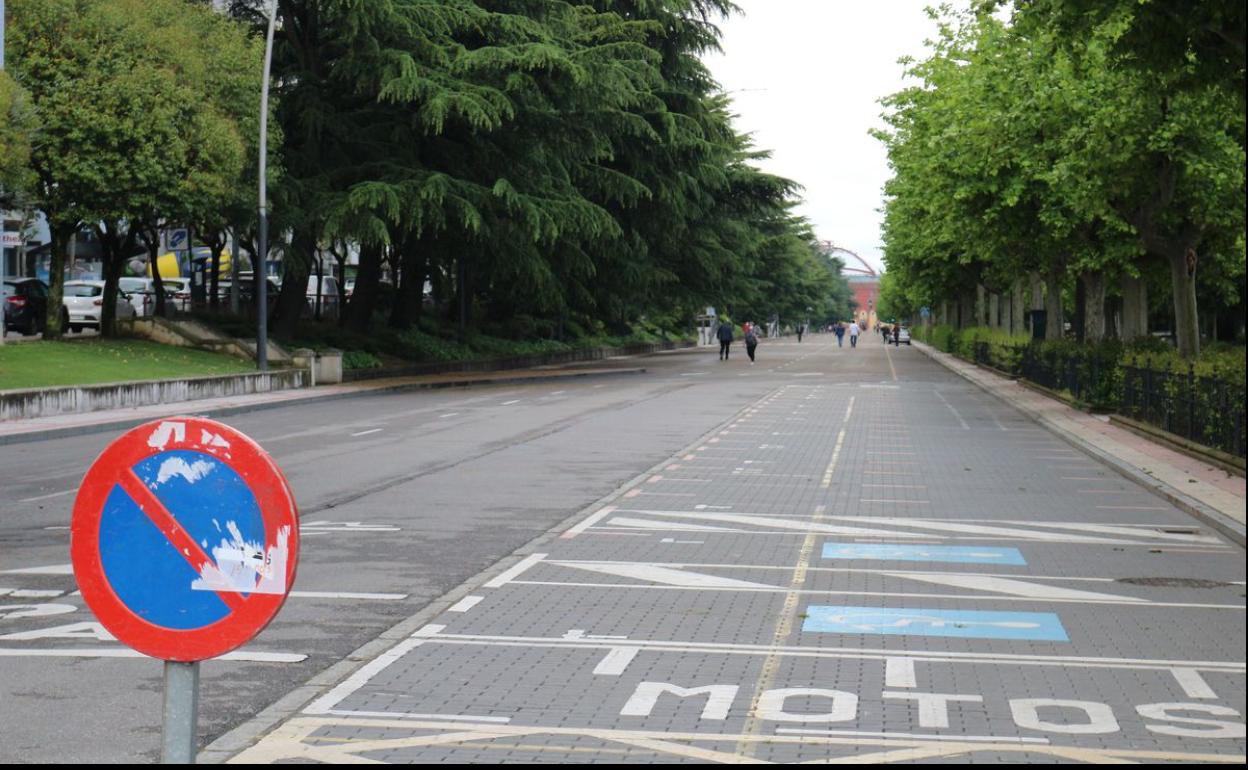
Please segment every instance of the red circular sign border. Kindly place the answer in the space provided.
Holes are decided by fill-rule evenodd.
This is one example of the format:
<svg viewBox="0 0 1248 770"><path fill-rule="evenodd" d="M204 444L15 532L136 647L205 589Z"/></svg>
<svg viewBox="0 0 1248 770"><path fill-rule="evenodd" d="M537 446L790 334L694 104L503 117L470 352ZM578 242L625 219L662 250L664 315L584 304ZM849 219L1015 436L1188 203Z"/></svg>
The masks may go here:
<svg viewBox="0 0 1248 770"><path fill-rule="evenodd" d="M169 661L192 662L218 657L246 643L262 630L279 611L294 583L299 551L299 527L297 507L287 480L269 455L253 440L225 424L202 418L183 416L159 419L131 429L108 446L87 471L75 500L71 526L71 560L82 597L101 623L119 641L148 656ZM290 524L285 594L252 594L227 617L200 628L186 630L172 629L152 624L135 614L114 592L104 572L98 546L99 529L106 500L116 486L120 474L146 458L172 450L199 451L226 463L243 479L255 497L265 525L266 548L274 542L281 525ZM172 427L166 441L156 448L148 444L164 424L183 423L184 439L175 440ZM228 448L203 439L205 433L229 443Z"/></svg>

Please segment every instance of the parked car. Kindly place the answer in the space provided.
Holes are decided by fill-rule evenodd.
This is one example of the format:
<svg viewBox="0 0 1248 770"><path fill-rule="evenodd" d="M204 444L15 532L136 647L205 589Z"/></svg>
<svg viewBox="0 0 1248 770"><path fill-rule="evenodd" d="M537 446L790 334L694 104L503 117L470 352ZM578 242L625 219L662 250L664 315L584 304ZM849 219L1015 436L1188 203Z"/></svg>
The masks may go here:
<svg viewBox="0 0 1248 770"><path fill-rule="evenodd" d="M155 293L154 282L151 278L131 277L121 277L119 281L119 290L129 296L129 301L138 317L146 317L154 314L155 304Z"/></svg>
<svg viewBox="0 0 1248 770"><path fill-rule="evenodd" d="M162 282L166 296L166 300L176 311L186 311L191 309L191 280L187 278L162 278Z"/></svg>
<svg viewBox="0 0 1248 770"><path fill-rule="evenodd" d="M48 298L48 288L41 280L34 278L7 278L0 290L0 299L4 304L4 333L13 330L25 335L41 334L46 325ZM62 328L66 327L66 316L62 315Z"/></svg>
<svg viewBox="0 0 1248 770"><path fill-rule="evenodd" d="M339 309L339 300L338 285L336 279L331 276L324 276L320 278L320 289L318 297L318 277L314 275L308 277L306 295L309 315L315 316L319 304L321 318L334 319L338 317Z"/></svg>
<svg viewBox="0 0 1248 770"><path fill-rule="evenodd" d="M84 280L80 281L68 281L64 284L63 305L68 315L68 330L78 333L87 327L100 329L103 306L103 297L105 282L101 280ZM130 320L135 318L136 314L128 296L123 292L119 292L116 301L116 319L121 320Z"/></svg>

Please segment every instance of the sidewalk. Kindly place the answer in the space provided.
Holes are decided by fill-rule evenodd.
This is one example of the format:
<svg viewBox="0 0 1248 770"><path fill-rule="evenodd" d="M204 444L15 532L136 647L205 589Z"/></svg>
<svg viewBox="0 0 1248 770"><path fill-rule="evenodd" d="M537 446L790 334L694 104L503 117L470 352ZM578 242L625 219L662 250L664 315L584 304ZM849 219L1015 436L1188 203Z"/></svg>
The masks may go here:
<svg viewBox="0 0 1248 770"><path fill-rule="evenodd" d="M1217 529L1240 545L1245 545L1245 480L1185 454L1177 452L1109 422L1107 418L1088 414L1020 385L1016 382L915 340L914 346L947 368L1028 415L1077 448L1107 463L1124 475L1146 486L1172 503Z"/></svg>
<svg viewBox="0 0 1248 770"><path fill-rule="evenodd" d="M554 369L505 370L486 372L443 374L380 379L346 384L219 398L167 403L148 406L0 422L0 446L59 437L125 429L156 419L181 414L223 416L291 404L388 392L498 384L510 384L594 376L645 373L644 367L604 366L600 361L593 367L564 366Z"/></svg>

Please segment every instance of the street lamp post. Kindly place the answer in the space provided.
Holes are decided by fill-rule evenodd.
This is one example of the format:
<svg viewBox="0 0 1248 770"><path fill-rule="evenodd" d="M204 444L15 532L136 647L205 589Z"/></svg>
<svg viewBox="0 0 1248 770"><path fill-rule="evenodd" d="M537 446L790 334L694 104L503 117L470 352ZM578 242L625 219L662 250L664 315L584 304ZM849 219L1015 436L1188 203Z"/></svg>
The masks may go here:
<svg viewBox="0 0 1248 770"><path fill-rule="evenodd" d="M267 180L267 129L270 73L277 4L277 0L270 0L263 71L259 139L259 160L258 237L257 264L253 266L258 319L257 336L257 366L260 371L267 371L267 277L266 273L268 241Z"/></svg>

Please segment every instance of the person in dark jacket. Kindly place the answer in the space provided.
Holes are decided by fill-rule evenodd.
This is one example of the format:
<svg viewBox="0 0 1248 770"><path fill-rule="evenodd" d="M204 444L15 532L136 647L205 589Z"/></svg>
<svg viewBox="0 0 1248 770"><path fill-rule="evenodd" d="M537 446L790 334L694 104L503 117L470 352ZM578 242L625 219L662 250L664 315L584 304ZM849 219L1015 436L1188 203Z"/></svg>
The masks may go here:
<svg viewBox="0 0 1248 770"><path fill-rule="evenodd" d="M745 340L747 348L747 352L752 366L755 361L755 352L759 341L755 327L751 325L746 332L745 336Z"/></svg>
<svg viewBox="0 0 1248 770"><path fill-rule="evenodd" d="M717 337L720 342L720 360L728 361L730 345L734 338L733 325L725 320L720 325L717 332Z"/></svg>

